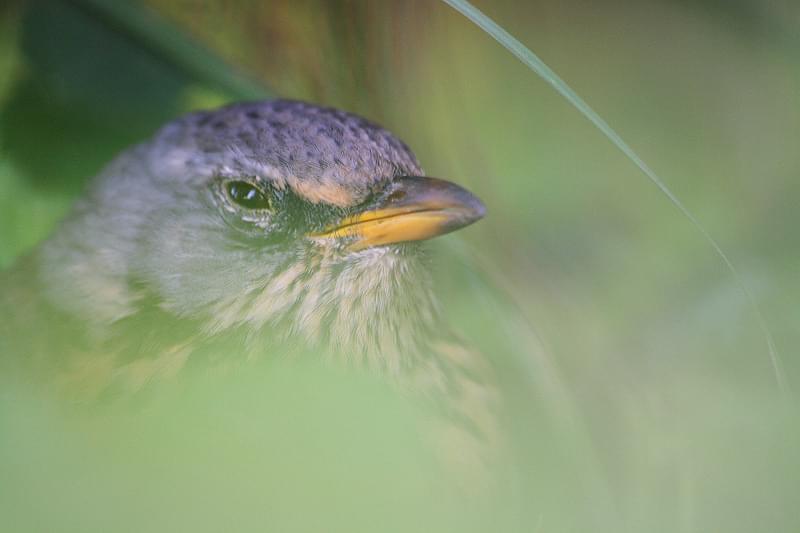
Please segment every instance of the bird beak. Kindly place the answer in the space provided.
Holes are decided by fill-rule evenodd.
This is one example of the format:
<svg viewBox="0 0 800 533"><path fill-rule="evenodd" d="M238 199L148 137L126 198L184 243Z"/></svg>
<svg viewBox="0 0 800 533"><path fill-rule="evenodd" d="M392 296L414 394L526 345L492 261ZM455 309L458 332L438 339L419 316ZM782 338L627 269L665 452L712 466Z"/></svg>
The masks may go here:
<svg viewBox="0 0 800 533"><path fill-rule="evenodd" d="M404 242L425 240L457 230L478 220L485 215L485 207L482 202L467 190L451 182L427 177L403 177L394 179L377 204L343 219L339 223L311 236L317 238L349 239L348 249L355 251L371 247Z"/></svg>

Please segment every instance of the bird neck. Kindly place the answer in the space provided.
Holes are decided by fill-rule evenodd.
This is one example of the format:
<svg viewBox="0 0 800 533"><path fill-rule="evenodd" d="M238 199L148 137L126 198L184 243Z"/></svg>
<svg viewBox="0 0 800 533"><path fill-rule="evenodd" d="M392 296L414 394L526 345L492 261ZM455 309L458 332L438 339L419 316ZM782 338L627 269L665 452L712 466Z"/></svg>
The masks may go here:
<svg viewBox="0 0 800 533"><path fill-rule="evenodd" d="M212 305L203 328L212 334L238 327L260 334L250 336L252 343L263 345L265 339L296 343L330 358L395 374L413 363L414 355L422 352L436 326L440 315L425 257L419 249L387 248L366 250L346 257L316 252L298 257L259 285L250 288L246 294L220 300Z"/></svg>

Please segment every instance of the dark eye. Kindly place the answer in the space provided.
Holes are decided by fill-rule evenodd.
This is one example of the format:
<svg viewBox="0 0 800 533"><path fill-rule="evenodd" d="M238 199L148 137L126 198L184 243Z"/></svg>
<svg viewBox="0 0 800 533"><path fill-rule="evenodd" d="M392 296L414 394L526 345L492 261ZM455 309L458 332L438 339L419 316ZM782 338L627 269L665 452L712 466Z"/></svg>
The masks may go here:
<svg viewBox="0 0 800 533"><path fill-rule="evenodd" d="M260 209L270 209L270 202L267 196L250 183L242 181L230 181L225 184L226 191L230 199L238 205L244 208L253 210Z"/></svg>

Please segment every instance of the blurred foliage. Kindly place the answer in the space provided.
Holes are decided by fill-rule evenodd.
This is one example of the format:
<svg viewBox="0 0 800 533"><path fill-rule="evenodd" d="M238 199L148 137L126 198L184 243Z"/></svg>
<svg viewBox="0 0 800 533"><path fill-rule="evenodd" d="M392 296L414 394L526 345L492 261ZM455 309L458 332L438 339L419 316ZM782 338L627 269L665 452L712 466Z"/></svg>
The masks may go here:
<svg viewBox="0 0 800 533"><path fill-rule="evenodd" d="M166 120L186 110L241 97L224 79L213 81L195 61L217 66L217 55L283 96L302 98L355 111L388 126L413 146L429 173L462 182L487 202L490 217L463 234L495 287L481 292L470 275L444 271L449 308L471 341L489 351L507 341L547 350L529 364L534 393L520 393L515 417L528 460L517 471L518 482L483 505L467 506L425 475L426 459L402 424L416 415L358 378L332 379L315 369L300 378L283 368L239 380L269 378L253 398L237 380L217 391L201 388L171 402L160 417L141 419L122 414L63 429L65 415L20 392L6 391L0 401L0 515L24 520L16 530L132 530L258 528L262 519L276 530L483 530L566 531L795 531L799 528L800 468L795 456L800 437L796 404L777 395L764 342L745 299L702 238L612 146L517 61L443 3L303 0L272 2L146 0L140 11L201 43L167 51L137 33L97 14L104 2L54 1L5 4L0 22L0 263L7 265L46 236L84 184L118 149L145 137ZM800 236L800 150L800 8L791 0L705 0L514 2L475 2L552 66L657 170L730 254L763 307L795 390L800 382ZM353 442L329 407L367 419L376 440ZM281 401L305 411L310 438L282 415ZM285 436L275 447L289 455L260 457L260 444ZM358 448L357 456L331 458L325 450ZM384 464L388 449L399 452L397 464ZM509 388L526 380L507 370ZM173 429L190 404L191 419ZM273 424L268 428L251 423L261 415ZM326 392L297 398L298 390Z"/></svg>

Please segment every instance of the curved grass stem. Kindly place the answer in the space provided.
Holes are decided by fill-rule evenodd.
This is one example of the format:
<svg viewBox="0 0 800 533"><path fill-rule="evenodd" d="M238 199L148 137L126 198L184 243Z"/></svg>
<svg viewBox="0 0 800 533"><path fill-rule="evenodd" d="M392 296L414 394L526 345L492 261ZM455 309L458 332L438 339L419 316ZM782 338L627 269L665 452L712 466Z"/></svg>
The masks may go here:
<svg viewBox="0 0 800 533"><path fill-rule="evenodd" d="M604 119L597 114L581 97L534 53L495 22L466 0L442 0L479 27L509 51L550 85L610 140L669 200L690 222L710 245L729 271L744 294L756 317L758 325L765 338L774 377L777 385L782 394L788 394L789 388L779 354L775 346L772 334L754 296L727 255L718 243L668 187L664 182L639 156Z"/></svg>

